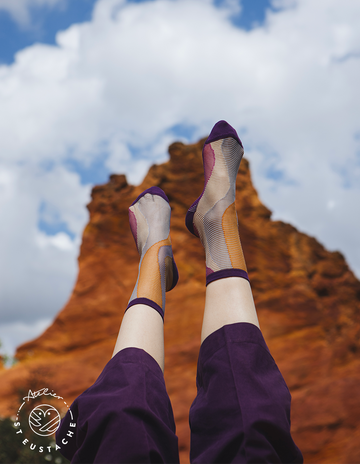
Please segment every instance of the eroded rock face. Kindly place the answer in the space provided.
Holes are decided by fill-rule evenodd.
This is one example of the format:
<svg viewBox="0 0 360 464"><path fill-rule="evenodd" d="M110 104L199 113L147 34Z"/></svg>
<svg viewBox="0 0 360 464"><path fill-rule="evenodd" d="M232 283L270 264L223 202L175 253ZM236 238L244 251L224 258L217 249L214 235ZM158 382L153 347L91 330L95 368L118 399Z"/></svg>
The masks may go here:
<svg viewBox="0 0 360 464"><path fill-rule="evenodd" d="M120 323L137 275L138 255L129 227L127 208L144 189L154 185L160 186L169 197L172 208L171 236L180 278L178 286L168 294L165 317L166 383L174 408L182 462L188 462L189 441L188 412L196 393L195 378L205 292L204 252L197 239L186 231L184 220L187 209L202 191L203 183L201 152L203 141L193 145L173 144L169 147L170 159L167 163L152 167L141 186L129 186L124 175L113 175L107 184L94 188L89 206L90 220L84 231L79 260L79 275L71 297L52 325L37 339L19 347L17 352L18 364L9 370L0 369L0 414L13 415L17 408L17 390L33 379L61 393L68 403L93 383L111 356ZM308 463L360 463L360 284L348 267L341 253L330 253L313 238L299 232L289 224L271 220L271 213L260 201L251 181L248 161L243 159L237 180L237 205L241 238L263 334L293 395L292 424L293 436Z"/></svg>

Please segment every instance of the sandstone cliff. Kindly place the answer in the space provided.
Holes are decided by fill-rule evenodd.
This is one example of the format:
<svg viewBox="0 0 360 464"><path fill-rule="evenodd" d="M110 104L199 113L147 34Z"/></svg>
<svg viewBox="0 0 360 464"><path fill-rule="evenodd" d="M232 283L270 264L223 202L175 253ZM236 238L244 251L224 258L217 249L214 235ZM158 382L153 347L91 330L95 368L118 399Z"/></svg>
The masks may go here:
<svg viewBox="0 0 360 464"><path fill-rule="evenodd" d="M17 352L18 364L11 369L0 371L0 414L13 415L17 405L17 388L33 379L60 392L69 403L95 380L110 357L121 320L137 274L138 256L128 224L127 207L143 189L157 184L168 194L172 208L172 239L180 276L179 285L168 294L165 318L166 356L165 378L176 416L182 463L188 462L189 437L188 411L195 394L195 377L203 308L205 275L203 251L198 242L185 228L184 219L187 208L202 191L203 181L201 154L203 141L193 145L173 144L169 147L170 159L167 163L151 167L141 186L129 186L124 175L112 175L108 183L94 188L89 206L90 220L84 231L79 260L79 275L73 292L68 302L49 328L37 339L21 346ZM260 201L251 181L248 161L243 159L237 181L237 204L241 237L263 334L288 384L293 396L292 427L294 438L309 463L360 463L360 286L341 254L329 252L313 238L301 233L289 224L271 220L271 213Z"/></svg>

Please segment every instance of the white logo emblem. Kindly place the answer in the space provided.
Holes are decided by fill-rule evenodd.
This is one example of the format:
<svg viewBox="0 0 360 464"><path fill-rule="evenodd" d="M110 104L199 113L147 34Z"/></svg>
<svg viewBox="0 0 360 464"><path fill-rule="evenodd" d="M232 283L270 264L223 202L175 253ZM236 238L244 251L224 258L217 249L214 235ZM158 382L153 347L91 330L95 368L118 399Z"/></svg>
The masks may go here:
<svg viewBox="0 0 360 464"><path fill-rule="evenodd" d="M30 412L29 417L29 424L32 431L36 434L40 436L47 436L51 435L56 432L60 424L60 420L61 418L59 412L53 406L46 404L42 404L37 406Z"/></svg>

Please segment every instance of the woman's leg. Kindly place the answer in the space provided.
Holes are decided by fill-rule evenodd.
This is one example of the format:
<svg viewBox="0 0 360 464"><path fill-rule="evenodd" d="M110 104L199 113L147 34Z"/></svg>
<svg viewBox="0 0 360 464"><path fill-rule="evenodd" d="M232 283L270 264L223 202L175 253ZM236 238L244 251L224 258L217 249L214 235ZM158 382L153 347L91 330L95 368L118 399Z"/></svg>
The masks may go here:
<svg viewBox="0 0 360 464"><path fill-rule="evenodd" d="M302 458L290 435L290 394L261 334L240 240L235 205L236 177L243 152L243 147L234 129L224 121L220 121L214 127L204 146L203 154L205 177L205 186L202 194L189 209L186 220L188 229L200 238L205 250L206 260L206 300L201 338L202 342L199 357L197 380L198 394L190 410L191 440L191 461L195 463L226 462L299 462Z"/></svg>
<svg viewBox="0 0 360 464"><path fill-rule="evenodd" d="M163 321L165 306L165 292L170 290L176 285L178 278L178 273L173 257L170 236L170 219L171 209L167 198L163 191L157 187L152 187L141 194L129 208L130 225L140 256L138 277L120 328L113 355L114 356L121 350L131 346L142 349L152 356L164 371L164 344Z"/></svg>
<svg viewBox="0 0 360 464"><path fill-rule="evenodd" d="M142 304L136 304L128 309L125 313L121 324L113 355L114 356L120 351L126 348L131 347L142 349L155 359L164 372L164 339L163 320L158 312L146 305Z"/></svg>
<svg viewBox="0 0 360 464"><path fill-rule="evenodd" d="M94 384L75 400L57 432L57 441L63 454L74 463L113 463L140 463L179 462L178 442L175 432L175 424L170 400L166 391L163 374L164 360L163 322L165 306L165 293L176 285L178 277L177 271L173 258L169 234L170 226L170 208L167 197L161 189L153 187L140 195L129 208L130 225L140 256L139 271L137 281L122 322L112 358ZM68 443L68 430L77 431L65 448L62 444L64 438ZM76 423L76 427L71 428L70 423Z"/></svg>
<svg viewBox="0 0 360 464"><path fill-rule="evenodd" d="M244 151L240 140L235 130L224 121L220 121L214 127L204 146L203 153L205 184L202 194L189 209L186 219L186 225L193 234L199 237L205 250L207 283L205 309L202 332L202 341L213 332L224 325L239 322L249 322L259 327L258 319L248 278L246 265L239 237L237 215L235 207L236 180L237 174Z"/></svg>
<svg viewBox="0 0 360 464"><path fill-rule="evenodd" d="M211 334L225 325L242 322L247 322L253 324L260 329L259 324L249 281L243 278L237 277L228 277L222 279L216 280L210 283L206 288L206 292L205 309L204 313L201 337L201 343Z"/></svg>

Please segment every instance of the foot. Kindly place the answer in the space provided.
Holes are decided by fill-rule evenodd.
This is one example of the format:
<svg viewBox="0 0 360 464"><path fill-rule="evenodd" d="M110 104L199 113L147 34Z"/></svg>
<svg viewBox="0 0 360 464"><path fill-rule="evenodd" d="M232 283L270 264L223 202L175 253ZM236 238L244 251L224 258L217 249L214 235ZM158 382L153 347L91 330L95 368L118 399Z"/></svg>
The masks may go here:
<svg viewBox="0 0 360 464"><path fill-rule="evenodd" d="M237 275L247 278L246 266L239 236L237 215L235 207L236 178L241 160L244 152L242 144L235 130L225 121L219 121L214 127L205 143L203 150L203 157L205 184L202 193L189 209L186 216L186 225L189 231L199 237L205 249L206 257L206 265L207 283L218 278Z"/></svg>
<svg viewBox="0 0 360 464"><path fill-rule="evenodd" d="M164 192L158 187L151 187L143 192L139 196L132 204L129 209L129 217L130 227L135 240L140 257L139 272L137 281L132 295L130 299L128 307L140 303L149 304L144 301L138 300L148 300L154 303L157 307L150 305L163 314L165 307L165 292L169 291L174 288L178 280L178 271L173 256L170 235L170 220L171 210L168 199Z"/></svg>

